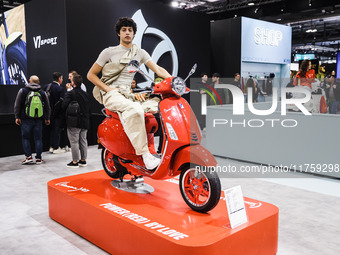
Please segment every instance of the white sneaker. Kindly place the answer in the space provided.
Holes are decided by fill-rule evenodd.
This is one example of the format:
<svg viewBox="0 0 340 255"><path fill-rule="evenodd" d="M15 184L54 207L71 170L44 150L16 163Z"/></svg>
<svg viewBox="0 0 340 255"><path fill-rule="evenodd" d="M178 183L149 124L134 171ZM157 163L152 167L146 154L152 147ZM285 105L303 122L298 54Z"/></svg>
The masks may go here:
<svg viewBox="0 0 340 255"><path fill-rule="evenodd" d="M53 153L54 150L53 147L50 147L49 150L50 153Z"/></svg>
<svg viewBox="0 0 340 255"><path fill-rule="evenodd" d="M60 147L52 152L54 153L52 154L65 153L66 152L65 149L61 149Z"/></svg>
<svg viewBox="0 0 340 255"><path fill-rule="evenodd" d="M157 167L160 163L161 159L157 158L154 156L149 152L143 155L142 156L145 166L148 170L152 170Z"/></svg>

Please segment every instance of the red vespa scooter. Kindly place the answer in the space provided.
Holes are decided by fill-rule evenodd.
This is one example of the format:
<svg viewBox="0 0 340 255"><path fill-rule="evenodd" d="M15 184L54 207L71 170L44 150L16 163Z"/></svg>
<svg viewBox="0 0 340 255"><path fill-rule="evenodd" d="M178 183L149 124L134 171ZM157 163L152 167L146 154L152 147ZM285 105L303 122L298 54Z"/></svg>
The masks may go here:
<svg viewBox="0 0 340 255"><path fill-rule="evenodd" d="M106 119L98 126L98 135L99 141L103 146L102 157L102 161L105 172L111 177L115 179L120 179L123 183L123 177L127 174L134 176L130 179L133 181L143 177L149 177L153 179L170 179L180 174L179 184L181 193L183 198L190 208L199 212L206 212L214 208L220 200L221 188L220 180L216 172L210 171L211 167L215 167L217 163L213 155L206 149L200 145L201 139L201 135L199 126L196 117L187 101L181 97L184 93L189 93L189 88L186 87L185 82L196 70L196 64L185 80L179 77L170 77L155 85L154 83L152 89L142 91L141 93L157 94L161 95L162 99L159 104L159 113L163 137L163 140L160 165L156 169L149 171L145 166L141 156L137 156L133 147L124 130L117 113L105 110ZM152 113L145 113L145 122L148 138L148 143L149 149L152 154L156 154L154 146L154 133L157 131L158 125L156 120ZM130 72L138 72L149 78L150 78L139 69L139 65L137 61L131 61L128 67Z"/></svg>

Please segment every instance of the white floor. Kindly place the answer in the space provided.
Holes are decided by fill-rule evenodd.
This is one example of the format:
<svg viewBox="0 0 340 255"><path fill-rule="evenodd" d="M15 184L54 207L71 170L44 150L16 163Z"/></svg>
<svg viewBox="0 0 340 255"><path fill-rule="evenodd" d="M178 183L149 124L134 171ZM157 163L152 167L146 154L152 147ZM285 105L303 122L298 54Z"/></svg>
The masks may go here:
<svg viewBox="0 0 340 255"><path fill-rule="evenodd" d="M26 254L66 254L70 255L85 254L107 254L107 253L49 218L48 214L47 191L46 183L50 180L60 177L102 169L99 151L95 145L89 148L88 166L77 169L70 169L65 166L71 159L71 153L55 154L44 153L43 157L46 163L42 165L31 165L21 166L22 156L14 156L0 159L0 254L9 254L13 255ZM235 186L241 185L244 196L275 204L280 210L279 235L279 242L278 255L333 255L340 254L340 181L338 180L303 175L298 178L293 174L288 178L225 178L225 174L220 176L223 189ZM219 164L232 164L241 165L245 163L227 159L217 158Z"/></svg>

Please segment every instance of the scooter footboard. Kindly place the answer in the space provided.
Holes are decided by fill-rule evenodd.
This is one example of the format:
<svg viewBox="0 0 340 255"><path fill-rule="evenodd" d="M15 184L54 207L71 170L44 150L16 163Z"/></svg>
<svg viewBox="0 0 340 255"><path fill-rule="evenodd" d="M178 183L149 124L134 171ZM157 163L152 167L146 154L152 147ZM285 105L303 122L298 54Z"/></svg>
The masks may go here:
<svg viewBox="0 0 340 255"><path fill-rule="evenodd" d="M194 145L185 147L184 148L177 152L173 162L174 162L172 169L173 169L173 175L175 176L179 174L184 166L188 164L193 164L203 166L216 166L217 162L213 155L205 148L200 145Z"/></svg>

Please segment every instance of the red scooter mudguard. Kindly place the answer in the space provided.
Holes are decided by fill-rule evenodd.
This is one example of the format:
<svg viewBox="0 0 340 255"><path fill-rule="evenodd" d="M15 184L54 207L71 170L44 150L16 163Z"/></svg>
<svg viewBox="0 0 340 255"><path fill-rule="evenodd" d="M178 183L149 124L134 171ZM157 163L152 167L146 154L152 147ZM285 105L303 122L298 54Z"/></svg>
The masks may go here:
<svg viewBox="0 0 340 255"><path fill-rule="evenodd" d="M206 149L200 145L198 143L197 145L193 145L185 147L178 152L176 154L174 160L174 164L172 168L174 172L173 171L173 175L178 175L181 171L181 166L188 163L203 166L217 166L217 162L213 155Z"/></svg>

